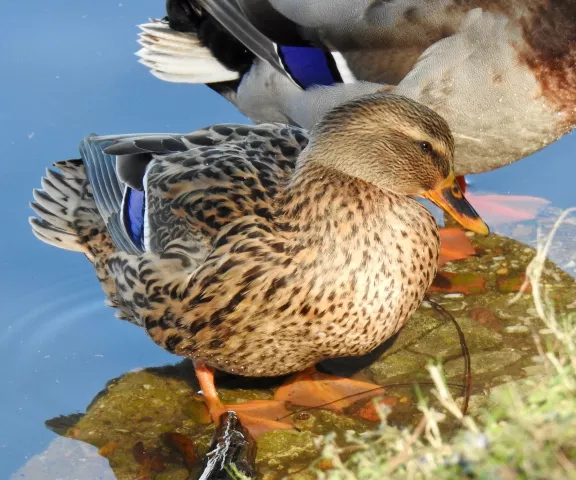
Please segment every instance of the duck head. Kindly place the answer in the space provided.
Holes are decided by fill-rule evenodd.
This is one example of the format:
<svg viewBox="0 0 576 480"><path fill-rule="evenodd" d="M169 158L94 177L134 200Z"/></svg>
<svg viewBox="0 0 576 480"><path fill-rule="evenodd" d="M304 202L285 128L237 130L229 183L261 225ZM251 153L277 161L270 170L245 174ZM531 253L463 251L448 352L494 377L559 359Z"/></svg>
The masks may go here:
<svg viewBox="0 0 576 480"><path fill-rule="evenodd" d="M385 191L413 197L427 198L454 217L463 227L486 236L490 230L464 196L456 180L453 168L454 140L447 123L442 117L427 107L405 97L386 93L380 93L363 97L341 105L328 112L313 130L307 156L349 175L370 183Z"/></svg>

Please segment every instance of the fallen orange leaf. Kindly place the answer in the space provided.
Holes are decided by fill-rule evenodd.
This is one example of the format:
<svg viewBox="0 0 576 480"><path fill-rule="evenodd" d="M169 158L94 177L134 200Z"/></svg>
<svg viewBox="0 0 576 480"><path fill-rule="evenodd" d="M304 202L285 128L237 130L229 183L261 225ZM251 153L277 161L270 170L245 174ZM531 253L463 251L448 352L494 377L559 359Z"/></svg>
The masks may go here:
<svg viewBox="0 0 576 480"><path fill-rule="evenodd" d="M113 442L105 445L98 450L98 452L101 456L106 457L110 456L116 449L119 445L119 442Z"/></svg>
<svg viewBox="0 0 576 480"><path fill-rule="evenodd" d="M431 292L450 293L476 294L485 292L486 289L485 280L482 276L472 273L464 273L440 272L435 278L429 290Z"/></svg>
<svg viewBox="0 0 576 480"><path fill-rule="evenodd" d="M441 244L439 266L451 261L465 259L475 254L475 250L469 239L464 231L458 228L442 228L440 231Z"/></svg>

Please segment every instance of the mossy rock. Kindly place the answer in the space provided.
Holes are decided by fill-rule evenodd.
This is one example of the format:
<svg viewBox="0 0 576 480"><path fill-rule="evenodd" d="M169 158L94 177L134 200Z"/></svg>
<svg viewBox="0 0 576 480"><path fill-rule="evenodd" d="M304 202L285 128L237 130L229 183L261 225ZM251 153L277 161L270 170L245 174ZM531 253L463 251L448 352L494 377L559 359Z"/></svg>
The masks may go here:
<svg viewBox="0 0 576 480"><path fill-rule="evenodd" d="M433 359L445 359L461 354L461 344L454 325L450 323L442 325L418 339L411 347L412 351L425 355ZM490 329L484 327L476 321L466 317L455 318L465 337L468 348L471 353L496 348L502 343L502 336Z"/></svg>

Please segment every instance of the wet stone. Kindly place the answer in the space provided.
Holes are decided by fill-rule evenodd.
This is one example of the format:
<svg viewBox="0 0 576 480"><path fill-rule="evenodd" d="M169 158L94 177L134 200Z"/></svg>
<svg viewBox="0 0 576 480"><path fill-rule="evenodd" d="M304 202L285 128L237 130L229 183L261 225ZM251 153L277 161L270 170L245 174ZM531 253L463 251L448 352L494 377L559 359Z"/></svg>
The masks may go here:
<svg viewBox="0 0 576 480"><path fill-rule="evenodd" d="M424 366L430 361L427 357L410 351L402 350L392 355L386 356L377 361L370 367L370 371L376 383L381 384L385 384L393 378L415 372L425 372Z"/></svg>
<svg viewBox="0 0 576 480"><path fill-rule="evenodd" d="M482 306L478 306L473 308L468 311L468 315L474 320L485 327L498 332L502 329L502 323L501 321L492 310Z"/></svg>
<svg viewBox="0 0 576 480"><path fill-rule="evenodd" d="M419 311L415 313L408 321L400 331L393 343L385 352L384 356L390 355L410 345L427 333L436 328L442 324L442 320L439 320L431 310Z"/></svg>
<svg viewBox="0 0 576 480"><path fill-rule="evenodd" d="M258 438L258 450L256 460L259 465L265 471L267 467L278 467L282 469L287 464L293 465L300 464L301 466L311 461L317 456L318 452L314 442L314 435L309 431L301 431L284 430L280 431L274 431L266 433Z"/></svg>
<svg viewBox="0 0 576 480"><path fill-rule="evenodd" d="M530 328L528 326L524 325L510 325L512 326L507 326L504 330L505 333L512 334L523 334L528 333L530 332Z"/></svg>
<svg viewBox="0 0 576 480"><path fill-rule="evenodd" d="M523 357L520 353L513 351L494 351L490 352L482 352L471 355L471 368L474 375L481 375L487 373L493 373L513 364ZM464 372L464 362L461 358L446 362L443 367L446 378L450 378L461 377Z"/></svg>
<svg viewBox="0 0 576 480"><path fill-rule="evenodd" d="M176 431L192 439L197 449L202 452L206 450L214 429L213 425L202 425L190 418L189 411L195 407L188 377L158 375L149 370L159 370L171 373L177 373L179 369L172 366L160 369L151 369L127 374L111 383L89 406L86 414L72 427L63 434L104 449L117 480L132 480L138 476L155 474L151 478L159 478L167 480L187 478L184 473L188 472L179 454L167 445L163 438L166 433ZM109 446L115 444L114 449Z"/></svg>
<svg viewBox="0 0 576 480"><path fill-rule="evenodd" d="M313 410L310 413L311 417L315 418L315 424L312 430L315 434L325 435L332 432L343 439L345 434L348 431L364 432L369 428L369 424L358 417L353 417L323 409ZM367 399L366 403L370 403L372 401Z"/></svg>
<svg viewBox="0 0 576 480"><path fill-rule="evenodd" d="M457 293L468 294L478 294L486 291L486 283L483 276L473 273L440 272L435 279L430 289L430 292Z"/></svg>
<svg viewBox="0 0 576 480"><path fill-rule="evenodd" d="M526 276L523 272L519 274L513 275L497 279L497 287L499 292L504 293L514 293L519 292L524 284ZM531 293L532 289L530 284L528 283L525 287L523 291L525 293Z"/></svg>
<svg viewBox="0 0 576 480"><path fill-rule="evenodd" d="M477 394L471 396L469 400L467 414L474 417L481 413L485 409L490 407L493 403L490 397L484 394ZM455 400L457 405L461 408L463 404L463 396Z"/></svg>
<svg viewBox="0 0 576 480"><path fill-rule="evenodd" d="M370 428L369 424L360 417L342 414L333 412L321 407L316 409L310 409L304 412L298 413L298 406L293 417L295 427L300 430L308 430L315 434L321 435L329 433L334 433L343 439L346 431L352 430L360 433ZM360 407L372 401L367 399L359 401ZM354 410L358 410L357 406Z"/></svg>
<svg viewBox="0 0 576 480"><path fill-rule="evenodd" d="M524 367L523 366L523 371L525 372L527 376L533 376L543 374L545 371L545 367L542 365L532 365Z"/></svg>
<svg viewBox="0 0 576 480"><path fill-rule="evenodd" d="M461 350L460 340L453 323L446 323L419 339L410 349L416 352L426 355L432 358L447 358L461 354ZM502 336L494 331L479 324L474 320L464 317L460 317L456 319L465 337L468 348L471 353L494 348L502 343Z"/></svg>
<svg viewBox="0 0 576 480"><path fill-rule="evenodd" d="M187 480L190 478L188 470L184 468L178 468L180 469L175 469L169 472L163 472L156 475L154 480Z"/></svg>
<svg viewBox="0 0 576 480"><path fill-rule="evenodd" d="M236 389L232 390L226 389L219 389L218 393L223 403L241 403L248 402L254 400L269 400L273 398L273 392L265 390L249 389Z"/></svg>

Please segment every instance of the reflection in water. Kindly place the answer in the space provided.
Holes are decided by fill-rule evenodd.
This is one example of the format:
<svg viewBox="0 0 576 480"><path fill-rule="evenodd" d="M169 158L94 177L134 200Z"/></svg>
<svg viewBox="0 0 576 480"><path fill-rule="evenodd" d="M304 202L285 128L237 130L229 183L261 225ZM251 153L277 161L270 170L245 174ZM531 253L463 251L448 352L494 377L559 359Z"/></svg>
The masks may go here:
<svg viewBox="0 0 576 480"><path fill-rule="evenodd" d="M58 437L52 440L44 452L34 456L12 475L9 480L31 479L36 480L115 480L116 478L106 459L98 454L97 448L85 443L62 437Z"/></svg>
<svg viewBox="0 0 576 480"><path fill-rule="evenodd" d="M492 232L504 237L518 241L529 247L536 248L538 242L547 237L555 222L564 210L554 206L551 201L540 197L504 195L475 191L476 186L473 184L467 188L467 197L483 219L487 222ZM576 216L570 215L561 225L556 235L548 257L552 261L567 273L576 278ZM439 212L435 210L437 219L442 222ZM447 223L452 223L449 218Z"/></svg>
<svg viewBox="0 0 576 480"><path fill-rule="evenodd" d="M495 232L505 237L511 238L533 248L546 238L552 229L558 217L562 214L563 210L551 205L543 208L537 220L517 223L510 223L499 225L495 228ZM576 278L576 215L572 214L566 218L564 222L560 225L548 254L548 258L567 273Z"/></svg>
<svg viewBox="0 0 576 480"><path fill-rule="evenodd" d="M550 204L550 201L542 198L526 196L516 196L469 192L467 196L474 207L490 226L492 229L498 225L530 220L534 220L545 206Z"/></svg>
<svg viewBox="0 0 576 480"><path fill-rule="evenodd" d="M22 344L20 351L24 356L37 350L48 341L52 340L61 331L69 327L71 323L80 322L89 314L102 309L102 298L95 299L93 288L70 294L66 297L44 303L10 325L0 338L0 348L5 344L13 341L24 333L26 337L26 342ZM51 318L50 322L43 321L47 318Z"/></svg>

